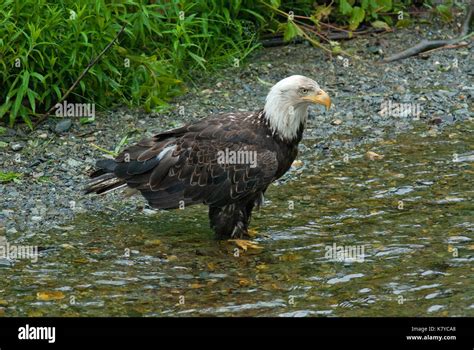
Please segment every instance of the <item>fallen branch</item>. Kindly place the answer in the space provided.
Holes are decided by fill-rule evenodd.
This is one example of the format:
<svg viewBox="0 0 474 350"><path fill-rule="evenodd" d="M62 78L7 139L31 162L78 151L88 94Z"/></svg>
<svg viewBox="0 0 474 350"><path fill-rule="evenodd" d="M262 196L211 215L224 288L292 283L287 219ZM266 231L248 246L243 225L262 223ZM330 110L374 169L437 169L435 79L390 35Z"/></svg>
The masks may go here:
<svg viewBox="0 0 474 350"><path fill-rule="evenodd" d="M381 28L368 28L370 29L353 32L341 32L335 33L331 32L325 36L330 40L349 40L358 36L370 34L375 34L385 32L389 32L388 30Z"/></svg>
<svg viewBox="0 0 474 350"><path fill-rule="evenodd" d="M75 88L87 73L99 60L110 48L115 42L125 29L126 24L124 24L111 42L93 59L90 62L71 86L58 102L55 104L37 120L34 124L35 127L39 125L44 122L56 107L57 104L61 104Z"/></svg>
<svg viewBox="0 0 474 350"><path fill-rule="evenodd" d="M386 30L381 28L370 28L365 30L350 32L346 31L342 31L336 32L337 31L332 31L328 33L316 33L324 39L333 41L338 40L349 40L362 35L373 34L377 33L386 32ZM287 45L291 43L301 43L305 41L302 37L297 37L288 42L284 41L283 35L278 35L271 37L262 39L261 43L263 47L271 47L282 46ZM311 27L308 25L304 26L308 29ZM316 34L315 31L311 30L312 33Z"/></svg>
<svg viewBox="0 0 474 350"><path fill-rule="evenodd" d="M474 10L474 6L472 3L468 8L465 19L463 23L459 37L453 39L443 40L424 40L414 46L403 51L393 55L383 60L382 59L382 63L387 63L392 62L414 56L424 52L430 52L439 49L452 48L466 46L458 44L462 41L467 39L473 35L474 33L469 33L471 20L472 20Z"/></svg>
<svg viewBox="0 0 474 350"><path fill-rule="evenodd" d="M445 49L456 49L461 47L465 47L469 45L467 42L459 42L461 43L447 45L429 50L422 53L419 55L422 57L428 56L428 54L438 50Z"/></svg>

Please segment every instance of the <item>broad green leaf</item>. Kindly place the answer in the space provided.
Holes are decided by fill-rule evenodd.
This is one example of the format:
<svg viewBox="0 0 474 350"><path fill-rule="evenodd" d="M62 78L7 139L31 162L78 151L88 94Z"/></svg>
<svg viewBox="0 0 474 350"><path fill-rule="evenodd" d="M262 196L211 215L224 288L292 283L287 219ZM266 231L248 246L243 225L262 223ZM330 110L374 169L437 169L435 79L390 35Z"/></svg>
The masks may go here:
<svg viewBox="0 0 474 350"><path fill-rule="evenodd" d="M339 5L339 11L340 11L342 15L348 15L352 13L352 7L348 2L347 0L340 0Z"/></svg>
<svg viewBox="0 0 474 350"><path fill-rule="evenodd" d="M281 1L279 0L271 0L270 2L271 6L275 8L279 8L281 5Z"/></svg>
<svg viewBox="0 0 474 350"><path fill-rule="evenodd" d="M285 25L284 37L284 41L289 41L293 39L299 35L300 34L300 30L298 26L294 24L294 22L289 20Z"/></svg>
<svg viewBox="0 0 474 350"><path fill-rule="evenodd" d="M349 28L350 30L354 30L358 28L358 27L363 21L365 17L365 10L360 7L356 6L354 8L353 6L353 11L351 17L349 21Z"/></svg>
<svg viewBox="0 0 474 350"><path fill-rule="evenodd" d="M390 30L390 26L385 22L381 21L375 21L371 23L372 27L379 29L381 29Z"/></svg>
<svg viewBox="0 0 474 350"><path fill-rule="evenodd" d="M387 12L391 10L392 10L392 0L375 0L377 7L378 8L376 8L378 12Z"/></svg>

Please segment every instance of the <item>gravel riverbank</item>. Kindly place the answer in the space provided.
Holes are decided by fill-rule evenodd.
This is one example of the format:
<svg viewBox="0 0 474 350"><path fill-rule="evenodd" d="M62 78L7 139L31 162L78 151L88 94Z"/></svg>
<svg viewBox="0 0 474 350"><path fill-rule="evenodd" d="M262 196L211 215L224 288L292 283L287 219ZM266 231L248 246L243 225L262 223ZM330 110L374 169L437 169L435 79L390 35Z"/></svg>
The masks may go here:
<svg viewBox="0 0 474 350"><path fill-rule="evenodd" d="M77 213L87 211L106 211L115 206L128 206L133 210L143 209L145 203L140 197L124 199L119 193L104 197L84 196L82 190L96 160L105 154L93 145L113 151L127 134L129 143L143 137L214 113L238 110L253 110L261 108L270 86L286 76L300 74L313 78L331 95L334 105L329 112L314 107L305 137L316 140L315 146L309 147L303 141L302 152L324 152L325 156L333 150L349 149L358 144L393 138L394 134L409 132L417 119L428 124L433 132L447 124L464 121L473 117L472 100L474 96L472 46L453 50L438 50L425 59L413 58L385 65L376 63L381 57L415 44L423 36L430 38L444 38L447 34L445 28L437 30L423 27L375 36L369 36L341 43L343 49L360 58L327 57L322 51L305 44L292 45L258 50L246 63L220 72L190 88L188 93L174 101L170 113L150 113L122 108L98 113L94 124L81 125L78 120L62 121L52 118L28 137L23 132L8 129L0 138L1 172L16 172L22 174L17 180L0 184L0 235L6 234L8 239L20 239L57 226L65 225ZM419 115L398 115L394 108L400 104L420 110Z"/></svg>

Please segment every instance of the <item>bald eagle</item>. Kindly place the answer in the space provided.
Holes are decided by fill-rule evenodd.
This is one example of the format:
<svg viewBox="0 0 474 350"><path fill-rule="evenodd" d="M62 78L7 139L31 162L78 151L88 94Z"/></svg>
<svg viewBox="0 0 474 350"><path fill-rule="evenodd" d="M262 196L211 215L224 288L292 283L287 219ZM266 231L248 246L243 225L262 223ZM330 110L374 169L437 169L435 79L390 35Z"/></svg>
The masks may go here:
<svg viewBox="0 0 474 350"><path fill-rule="evenodd" d="M331 103L330 98L314 80L298 75L293 75L282 80L273 86L267 96L264 108L258 111L245 113L228 113L202 119L194 123L160 133L150 138L146 138L124 150L113 160L109 159L97 161L97 170L93 173L85 193L103 194L119 188L126 187L140 191L151 207L159 209L174 209L200 203L208 205L210 225L219 238L242 238L247 235L252 210L262 204L264 194L269 185L284 174L295 160L307 118L309 104L321 104L329 108Z"/></svg>

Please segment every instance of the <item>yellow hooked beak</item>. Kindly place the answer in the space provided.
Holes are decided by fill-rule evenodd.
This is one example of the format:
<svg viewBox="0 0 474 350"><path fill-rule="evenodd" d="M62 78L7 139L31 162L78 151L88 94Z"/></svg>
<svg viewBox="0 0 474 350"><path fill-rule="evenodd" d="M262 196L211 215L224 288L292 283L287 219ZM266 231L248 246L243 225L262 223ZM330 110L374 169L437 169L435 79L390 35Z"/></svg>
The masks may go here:
<svg viewBox="0 0 474 350"><path fill-rule="evenodd" d="M325 91L321 90L319 90L319 91L312 95L307 96L302 99L309 101L313 103L324 105L327 109L329 109L331 105L331 100L329 96Z"/></svg>

